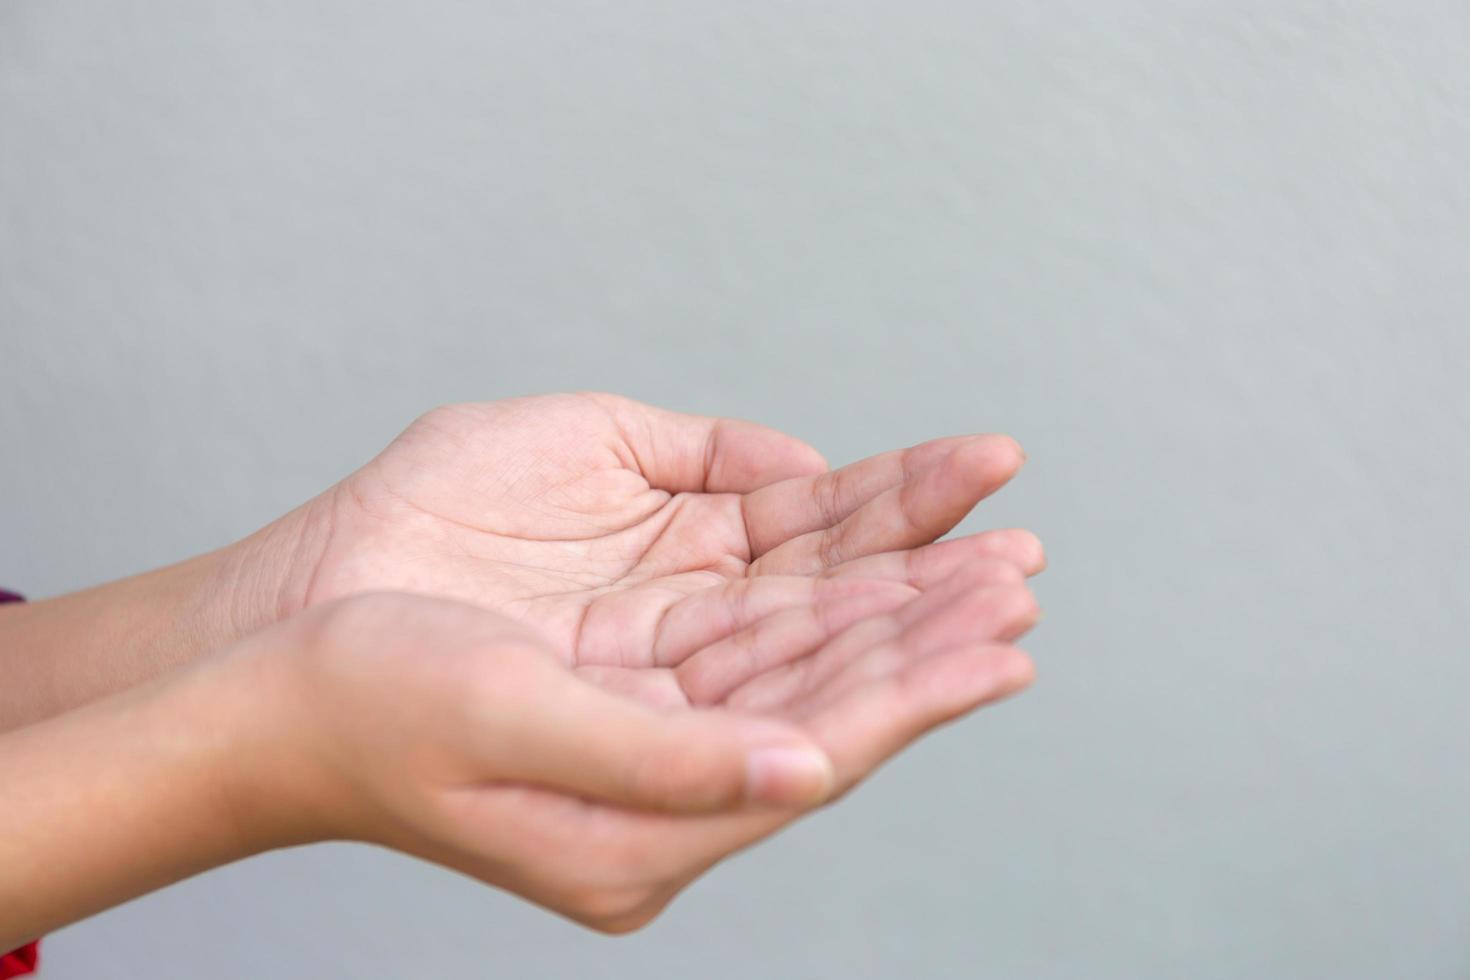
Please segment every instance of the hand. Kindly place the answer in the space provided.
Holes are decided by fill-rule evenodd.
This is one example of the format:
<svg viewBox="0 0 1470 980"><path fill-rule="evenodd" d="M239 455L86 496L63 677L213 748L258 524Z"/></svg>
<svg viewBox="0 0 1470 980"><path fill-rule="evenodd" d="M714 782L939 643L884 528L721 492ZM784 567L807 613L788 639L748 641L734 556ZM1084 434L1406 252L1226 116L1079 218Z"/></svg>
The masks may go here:
<svg viewBox="0 0 1470 980"><path fill-rule="evenodd" d="M269 692L255 726L275 733L248 779L234 781L238 825L254 828L257 848L331 837L375 842L448 865L604 931L625 931L645 923L706 868L857 782L893 752L941 722L1025 686L1032 672L1028 659L1008 644L1035 620L1036 608L1018 573L998 584L990 562L965 563L943 585L837 630L798 660L754 671L705 708L658 709L604 691L566 668L557 650L517 622L456 602L403 595L368 595L324 606L252 638L220 665L257 671L255 682L230 681L221 687Z"/></svg>
<svg viewBox="0 0 1470 980"><path fill-rule="evenodd" d="M0 783L27 787L0 811L0 947L14 945L155 888L266 849L334 837L371 841L449 865L605 931L627 931L651 919L676 893L709 866L852 786L890 754L935 725L1026 684L1031 664L1007 642L1035 620L1035 607L1014 566L979 560L959 564L942 584L915 598L887 595L882 610L843 628L802 608L775 615L762 628L784 636L805 634L813 650L784 663L723 670L693 669L690 683L709 686L710 707L656 708L599 688L562 664L558 652L513 619L449 600L400 595L365 595L319 606L192 666L0 737Z"/></svg>
<svg viewBox="0 0 1470 980"><path fill-rule="evenodd" d="M257 849L334 835L381 841L479 875L598 927L616 931L643 923L704 867L778 827L828 792L841 792L924 729L1026 683L1030 662L1008 645L1036 616L1022 576L1042 567L1039 545L1026 532L999 532L929 544L1016 470L1020 452L1004 437L939 440L827 474L810 448L754 425L673 415L605 396L566 396L430 412L375 461L325 496L236 547L142 576L0 614L0 648L15 696L1 700L0 781L29 788L0 818L0 865L14 871L0 891L8 943ZM145 678L308 605L316 608L238 644L230 654L135 688ZM460 595L477 606L417 597L331 599L390 586ZM479 606L549 623L546 640Z"/></svg>
<svg viewBox="0 0 1470 980"><path fill-rule="evenodd" d="M943 580L957 564L985 556L1034 573L1045 563L1038 541L1025 530L997 531L931 544L1014 473L1022 458L1016 444L1001 435L943 439L873 457L829 474L816 451L790 437L750 423L679 415L607 395L562 395L439 409L423 417L367 466L315 500L236 545L167 568L0 613L0 731L25 725L126 688L210 650L218 650L305 607L364 591L401 590L460 598L544 628L558 656L609 686L650 697L686 698L670 668L778 611L826 616L861 614L866 595Z"/></svg>
<svg viewBox="0 0 1470 980"><path fill-rule="evenodd" d="M438 409L418 420L375 460L250 543L251 569L237 580L274 587L235 590L257 608L236 618L259 623L358 592L392 590L456 598L535 624L566 664L594 668L604 682L678 693L659 671L779 610L854 602L853 596L940 579L962 560L988 556L1034 573L1044 562L1038 541L1026 531L996 531L925 548L1013 475L1023 459L1018 446L1003 435L948 438L877 456L830 473L819 454L796 439L751 423L675 414L605 394L547 396Z"/></svg>

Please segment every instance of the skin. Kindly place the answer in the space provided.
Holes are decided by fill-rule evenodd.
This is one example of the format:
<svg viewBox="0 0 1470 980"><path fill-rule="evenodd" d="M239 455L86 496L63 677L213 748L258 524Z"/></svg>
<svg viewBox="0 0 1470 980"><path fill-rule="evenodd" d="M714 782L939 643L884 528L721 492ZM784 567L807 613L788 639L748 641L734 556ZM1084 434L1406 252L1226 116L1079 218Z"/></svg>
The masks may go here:
<svg viewBox="0 0 1470 980"><path fill-rule="evenodd" d="M940 723L1024 687L1032 675L1028 658L1006 642L1035 619L1013 585L990 586L984 563L959 568L952 582L839 630L800 659L758 672L709 707L658 708L603 688L567 666L551 643L515 620L461 602L402 594L370 594L321 605L210 657L88 706L0 737L0 782L28 788L1 811L0 947L7 947L189 875L266 850L330 839L374 842L452 867L598 930L623 933L649 921L687 884L716 862L846 791L902 746ZM815 746L820 764L774 785L752 759L771 748L800 754ZM762 690L760 713L738 710L739 693ZM809 664L795 684L784 678L797 664Z"/></svg>
<svg viewBox="0 0 1470 980"><path fill-rule="evenodd" d="M198 871L266 849L327 839L367 840L441 862L607 932L641 926L702 870L846 790L923 731L1028 683L1030 662L1010 645L1038 616L1024 579L1045 564L1038 542L1025 531L999 531L934 543L1021 465L1021 450L1005 436L954 437L871 458L834 472L803 442L751 423L679 415L612 396L585 393L449 407L424 415L375 459L329 491L242 542L166 569L33 605L0 609L0 731L0 782L29 787L26 798L0 813L0 908L26 910L0 921L0 948Z"/></svg>
<svg viewBox="0 0 1470 980"><path fill-rule="evenodd" d="M932 545L982 499L1012 478L1025 457L1005 436L952 437L882 454L831 472L818 452L792 437L753 423L678 414L607 394L552 395L435 409L415 422L377 457L325 493L241 542L165 569L22 607L0 607L0 730L27 724L136 684L315 605L366 591L402 591L460 599L537 625L566 662L589 670L604 683L655 697L676 696L682 688L662 670L669 661L779 610L839 603L876 582L921 588L968 558L986 557L1035 573L1046 564L1039 541L1024 530L998 530Z"/></svg>

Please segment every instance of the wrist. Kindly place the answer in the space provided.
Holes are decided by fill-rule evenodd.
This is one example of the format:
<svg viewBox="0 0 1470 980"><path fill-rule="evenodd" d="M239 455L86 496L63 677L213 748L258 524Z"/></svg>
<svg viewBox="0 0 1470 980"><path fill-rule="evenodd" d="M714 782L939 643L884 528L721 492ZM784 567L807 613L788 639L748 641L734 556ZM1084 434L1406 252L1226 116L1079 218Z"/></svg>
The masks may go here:
<svg viewBox="0 0 1470 980"><path fill-rule="evenodd" d="M190 727L207 726L210 734L198 741L200 768L211 782L210 791L219 808L218 817L230 830L234 848L241 856L336 837L336 819L343 802L329 788L335 784L319 746L320 712L310 704L308 688L303 682L303 630L299 620L273 627L181 671L172 699Z"/></svg>
<svg viewBox="0 0 1470 980"><path fill-rule="evenodd" d="M254 635L218 657L218 675L209 682L224 692L247 692L230 710L235 747L229 766L229 794L238 825L255 829L254 847L271 848L331 840L352 840L392 846L380 833L383 809L367 801L383 799L376 782L383 773L383 754L368 749L372 731L400 727L372 711L393 676L372 663L379 635L363 636L364 621L382 631L383 617L373 614L384 598L367 596L314 606Z"/></svg>
<svg viewBox="0 0 1470 980"><path fill-rule="evenodd" d="M220 551L206 589L211 597L208 616L217 632L218 649L286 619L307 607L314 575L324 553L331 532L332 490Z"/></svg>

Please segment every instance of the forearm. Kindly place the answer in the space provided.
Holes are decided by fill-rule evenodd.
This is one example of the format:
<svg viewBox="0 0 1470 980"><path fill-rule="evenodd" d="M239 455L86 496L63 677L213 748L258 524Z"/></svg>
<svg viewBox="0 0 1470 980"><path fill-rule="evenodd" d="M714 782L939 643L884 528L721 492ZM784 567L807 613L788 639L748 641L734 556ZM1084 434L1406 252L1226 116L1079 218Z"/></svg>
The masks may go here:
<svg viewBox="0 0 1470 980"><path fill-rule="evenodd" d="M70 594L31 603L0 606L0 722L0 733L24 726L137 685L169 669L226 646L289 613L285 590L302 547L295 513L234 545L166 567Z"/></svg>
<svg viewBox="0 0 1470 980"><path fill-rule="evenodd" d="M268 752L269 727L250 708L254 685L221 677L219 670L189 669L0 737L0 784L7 788L0 812L0 949L10 948L53 929L169 883L271 846L271 824L241 811L241 800L269 788L252 784L249 775Z"/></svg>

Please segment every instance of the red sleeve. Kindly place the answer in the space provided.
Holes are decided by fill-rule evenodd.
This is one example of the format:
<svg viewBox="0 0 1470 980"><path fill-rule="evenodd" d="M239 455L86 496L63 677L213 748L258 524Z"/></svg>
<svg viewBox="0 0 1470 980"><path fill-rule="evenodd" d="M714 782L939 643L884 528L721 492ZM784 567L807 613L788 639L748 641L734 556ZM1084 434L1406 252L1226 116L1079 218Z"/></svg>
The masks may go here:
<svg viewBox="0 0 1470 980"><path fill-rule="evenodd" d="M27 975L36 971L39 961L39 940L0 957L0 980Z"/></svg>
<svg viewBox="0 0 1470 980"><path fill-rule="evenodd" d="M36 970L39 962L39 940L0 956L0 980L31 974ZM16 602L23 601L22 596L0 589L0 603Z"/></svg>

